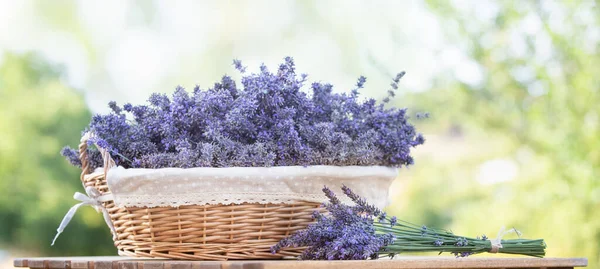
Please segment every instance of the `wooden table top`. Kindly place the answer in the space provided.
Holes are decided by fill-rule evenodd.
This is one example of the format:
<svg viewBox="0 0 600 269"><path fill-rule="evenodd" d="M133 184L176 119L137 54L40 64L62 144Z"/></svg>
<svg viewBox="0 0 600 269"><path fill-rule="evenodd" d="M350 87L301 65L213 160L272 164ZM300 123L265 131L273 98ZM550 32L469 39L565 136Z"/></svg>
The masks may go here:
<svg viewBox="0 0 600 269"><path fill-rule="evenodd" d="M109 256L107 257L57 257L19 258L14 260L14 267L60 269L169 269L284 269L317 268L345 269L362 268L392 269L397 268L407 269L460 268L563 268L583 267L587 266L587 258L477 258L471 257L465 258L443 257L398 257L392 260L387 259L360 261L307 261L285 260L254 260L232 261L181 261L161 259L147 259L124 257Z"/></svg>

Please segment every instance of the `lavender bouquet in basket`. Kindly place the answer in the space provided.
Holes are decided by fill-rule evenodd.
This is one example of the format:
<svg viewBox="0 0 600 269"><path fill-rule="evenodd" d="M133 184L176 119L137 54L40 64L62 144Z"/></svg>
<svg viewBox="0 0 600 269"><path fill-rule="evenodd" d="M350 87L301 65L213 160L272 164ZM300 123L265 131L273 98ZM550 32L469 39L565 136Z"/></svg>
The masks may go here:
<svg viewBox="0 0 600 269"><path fill-rule="evenodd" d="M359 98L359 90L364 86L366 78L360 77L351 93L334 93L332 84L313 82L308 92L303 90L307 75L297 75L293 59L288 56L275 72L270 72L264 64L256 74L245 74L246 69L240 61L234 61L234 66L242 73L241 88L230 77L225 76L211 88L203 90L196 86L191 94L179 86L170 98L163 94L153 94L149 99L149 104L135 106L128 103L120 107L114 102L109 103L112 113L105 115L95 115L85 132L95 133L96 139L88 141L108 150L118 165L125 168L204 167L256 167L324 165L347 166L380 166L397 167L413 164L410 149L423 143L424 139L408 121L406 109L387 108L383 105L394 95L404 71L394 77L387 97L379 104L373 99ZM66 146L61 153L75 166L82 165L77 150ZM102 166L102 159L98 151L89 151L91 169Z"/></svg>
<svg viewBox="0 0 600 269"><path fill-rule="evenodd" d="M515 228L506 232L501 231L496 239L490 239L485 236L473 238L456 235L448 231L430 228L426 226L419 226L400 220L395 217L388 217L385 212L369 204L347 187L343 185L342 190L356 205L351 206L343 204L329 188L324 187L323 191L330 201L323 205L329 213L325 215L315 210L313 217L317 220L307 228L287 237L271 248L272 252L276 253L281 249L287 247L307 247L298 259L307 260L349 260L376 259L382 256L394 256L401 253L420 252L448 252L454 254L457 258L485 252L496 253L517 254L538 257L544 257L546 245L543 239L520 239L503 240L502 236L513 231L520 237L520 233Z"/></svg>

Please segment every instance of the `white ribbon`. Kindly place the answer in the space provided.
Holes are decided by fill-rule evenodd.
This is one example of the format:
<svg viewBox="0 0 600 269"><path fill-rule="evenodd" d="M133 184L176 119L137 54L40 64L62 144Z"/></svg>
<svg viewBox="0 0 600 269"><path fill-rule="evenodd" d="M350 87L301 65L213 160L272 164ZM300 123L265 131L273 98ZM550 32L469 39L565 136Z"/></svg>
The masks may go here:
<svg viewBox="0 0 600 269"><path fill-rule="evenodd" d="M112 195L103 195L96 189L89 186L85 188L87 195L77 192L74 194L73 198L81 202L71 207L61 222L57 230L57 233L53 240L51 245L53 246L55 242L58 237L64 230L74 216L77 211L81 206L86 205L91 206L98 212L102 211L104 219L106 223L114 234L116 234L116 232L109 215L107 209L102 206L101 202L106 202L112 200Z"/></svg>
<svg viewBox="0 0 600 269"><path fill-rule="evenodd" d="M512 233L516 233L519 237L520 239L522 233L514 228L513 228L509 230L505 231L505 227L502 227L498 233L497 237L493 240L489 240L491 243L491 248L490 253L498 253L499 249L503 247L501 243L503 237L508 234Z"/></svg>

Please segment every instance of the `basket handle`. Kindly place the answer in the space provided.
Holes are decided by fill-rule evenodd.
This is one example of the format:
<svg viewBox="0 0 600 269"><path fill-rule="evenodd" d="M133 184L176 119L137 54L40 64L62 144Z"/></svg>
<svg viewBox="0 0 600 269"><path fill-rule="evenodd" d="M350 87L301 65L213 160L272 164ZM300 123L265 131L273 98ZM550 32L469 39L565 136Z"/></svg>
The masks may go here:
<svg viewBox="0 0 600 269"><path fill-rule="evenodd" d="M96 136L90 132L86 132L82 137L80 141L79 148L79 155L81 163L82 171L80 176L80 180L85 184L84 176L91 173L90 168L88 152L87 150L88 146L88 140ZM114 161L111 157L109 151L96 145L103 159L104 163L104 170L105 176L108 170L116 165Z"/></svg>

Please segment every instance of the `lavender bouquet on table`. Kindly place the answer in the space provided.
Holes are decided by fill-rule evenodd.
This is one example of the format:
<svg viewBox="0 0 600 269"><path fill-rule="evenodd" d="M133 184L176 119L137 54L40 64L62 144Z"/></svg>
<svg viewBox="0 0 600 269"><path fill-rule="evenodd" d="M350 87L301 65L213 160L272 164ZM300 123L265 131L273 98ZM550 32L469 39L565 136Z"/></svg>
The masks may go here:
<svg viewBox="0 0 600 269"><path fill-rule="evenodd" d="M501 232L497 239L490 240L485 236L473 238L456 235L446 230L434 229L424 226L419 226L400 220L395 217L388 217L386 213L368 203L344 185L341 190L356 204L352 206L343 204L330 189L324 186L323 191L330 201L323 205L329 213L325 214L315 211L313 215L316 221L307 228L287 237L271 248L273 254L286 247L307 247L299 258L303 260L349 260L376 259L383 256L392 257L400 253L415 252L448 252L454 254L457 258L485 252L496 253L517 254L538 257L544 257L546 245L543 239L518 239L502 240L502 236L508 232ZM513 229L509 232L514 232L521 236L517 230Z"/></svg>

